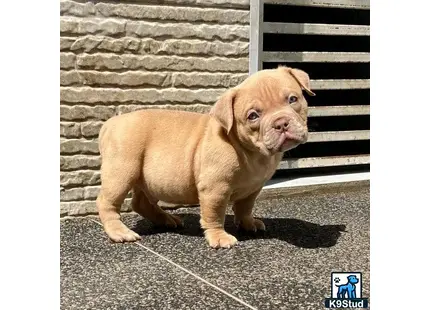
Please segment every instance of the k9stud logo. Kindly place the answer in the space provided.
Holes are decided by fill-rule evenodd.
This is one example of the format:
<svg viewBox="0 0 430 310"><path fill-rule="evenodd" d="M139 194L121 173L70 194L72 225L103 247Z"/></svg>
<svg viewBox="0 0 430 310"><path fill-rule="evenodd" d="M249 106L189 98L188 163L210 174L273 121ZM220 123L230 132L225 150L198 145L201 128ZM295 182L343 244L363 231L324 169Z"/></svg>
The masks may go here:
<svg viewBox="0 0 430 310"><path fill-rule="evenodd" d="M325 298L325 308L368 308L368 298L362 298L362 276L361 272L333 272L331 275L331 298Z"/></svg>

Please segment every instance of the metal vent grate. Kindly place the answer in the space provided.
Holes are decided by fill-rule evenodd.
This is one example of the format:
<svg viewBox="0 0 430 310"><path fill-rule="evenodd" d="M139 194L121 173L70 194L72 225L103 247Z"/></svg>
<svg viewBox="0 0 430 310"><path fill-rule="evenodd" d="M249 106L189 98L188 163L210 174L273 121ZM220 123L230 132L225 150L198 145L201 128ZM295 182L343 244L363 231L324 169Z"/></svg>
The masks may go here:
<svg viewBox="0 0 430 310"><path fill-rule="evenodd" d="M310 133L308 142L287 153L278 170L292 169L319 168L323 169L339 167L364 167L368 169L370 162L370 13L370 1L362 0L251 0L250 74L262 69L275 68L281 64L302 69L310 74L312 88L317 93L316 97L309 98L309 112L308 125Z"/></svg>

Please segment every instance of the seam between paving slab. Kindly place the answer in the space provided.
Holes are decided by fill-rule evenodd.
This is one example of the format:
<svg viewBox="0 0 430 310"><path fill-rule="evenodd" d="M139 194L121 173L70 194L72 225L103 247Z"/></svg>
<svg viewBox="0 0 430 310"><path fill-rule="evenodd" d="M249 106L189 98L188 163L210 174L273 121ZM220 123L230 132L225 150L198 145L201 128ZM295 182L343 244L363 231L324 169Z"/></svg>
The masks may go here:
<svg viewBox="0 0 430 310"><path fill-rule="evenodd" d="M249 308L254 310L258 310L258 309L248 304L242 300L219 287L211 283L198 275L187 269L179 265L168 258L137 242L134 243L134 244L155 255L164 260L170 264L178 268L206 284L212 287L220 292L225 295L231 298L245 306ZM102 226L102 224L94 219L89 219L92 221L96 223L101 226Z"/></svg>

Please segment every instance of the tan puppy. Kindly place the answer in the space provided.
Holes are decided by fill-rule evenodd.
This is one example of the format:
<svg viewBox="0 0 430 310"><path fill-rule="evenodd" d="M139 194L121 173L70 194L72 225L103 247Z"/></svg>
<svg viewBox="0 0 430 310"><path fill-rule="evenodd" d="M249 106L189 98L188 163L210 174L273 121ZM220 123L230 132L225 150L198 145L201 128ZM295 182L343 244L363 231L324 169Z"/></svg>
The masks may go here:
<svg viewBox="0 0 430 310"><path fill-rule="evenodd" d="M141 237L125 226L120 219L120 207L130 189L134 191L132 202L133 210L154 223L174 227L182 225L180 218L164 211L157 204L158 200L180 204L201 204L201 226L205 231L205 236L210 246L229 248L237 243L237 239L224 231L224 221L227 205L232 201L236 224L248 231L265 230L263 222L252 217L252 210L255 200L266 181L272 177L282 157L283 152L307 141L307 103L302 93L302 88L311 95L308 75L301 70L281 67L277 69L259 71L222 95L209 114L162 110L141 110L111 118L102 127L99 138L102 161L101 174L101 189L97 202L100 218L110 239L116 242L135 241Z"/></svg>

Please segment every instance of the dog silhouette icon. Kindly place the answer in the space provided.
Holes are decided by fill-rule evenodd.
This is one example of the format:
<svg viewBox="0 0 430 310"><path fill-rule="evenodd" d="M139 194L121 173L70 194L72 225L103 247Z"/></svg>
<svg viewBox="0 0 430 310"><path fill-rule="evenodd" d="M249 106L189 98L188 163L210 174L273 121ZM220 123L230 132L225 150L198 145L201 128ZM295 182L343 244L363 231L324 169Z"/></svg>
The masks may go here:
<svg viewBox="0 0 430 310"><path fill-rule="evenodd" d="M355 276L357 275L350 275L347 277L348 281L346 284L338 285L336 284L337 288L338 286L337 298L350 298L348 299L356 298L356 285L359 281L359 279Z"/></svg>

